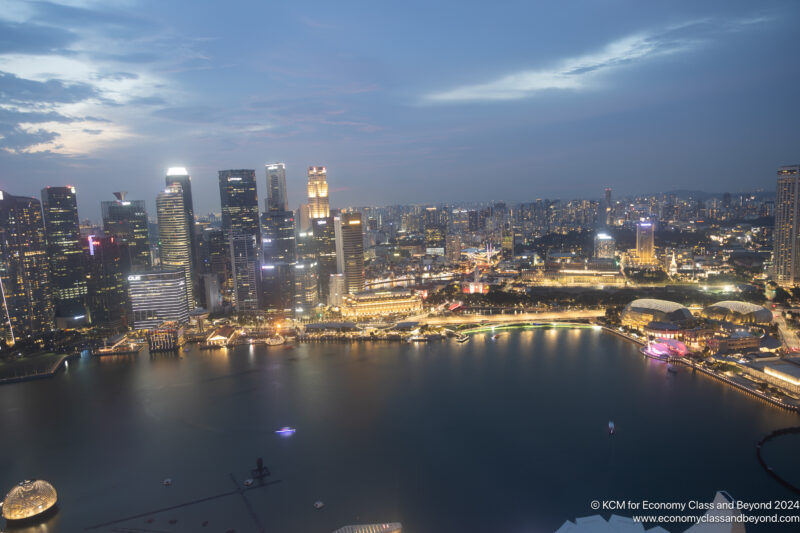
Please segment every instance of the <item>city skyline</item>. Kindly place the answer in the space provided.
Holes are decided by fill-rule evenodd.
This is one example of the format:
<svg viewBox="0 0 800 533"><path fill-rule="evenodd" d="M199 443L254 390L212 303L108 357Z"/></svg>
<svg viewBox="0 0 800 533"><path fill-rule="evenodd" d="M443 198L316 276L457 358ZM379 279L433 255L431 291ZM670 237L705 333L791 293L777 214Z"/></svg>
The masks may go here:
<svg viewBox="0 0 800 533"><path fill-rule="evenodd" d="M81 191L79 208L93 219L103 195L96 185L110 181L112 191L129 184L131 198L148 198L166 168L185 165L193 175L195 209L199 214L215 209L214 174L224 168L260 168L273 160L287 163L288 197L299 200L305 187L304 168L323 163L330 171L332 205L371 205L416 202L415 190L424 185L430 202L481 200L480 186L491 175L493 200L507 201L518 196L572 199L590 187L611 186L618 195L653 191L654 183L667 181L683 190L703 182L705 190L738 192L770 184L774 166L795 164L798 134L785 117L797 115L793 28L800 15L797 4L781 1L698 6L693 3L603 9L586 2L565 14L552 5L512 6L498 11L432 9L422 18L413 12L316 5L289 8L232 2L221 17L179 17L183 4L105 3L88 1L52 3L10 2L0 21L10 39L0 50L0 87L6 103L0 123L1 188L14 191L23 179L35 191L47 186L75 185ZM281 24L265 43L246 30L265 15ZM237 42L221 38L232 23L242 32ZM480 45L464 27L482 27ZM404 39L409 31L442 38Z"/></svg>

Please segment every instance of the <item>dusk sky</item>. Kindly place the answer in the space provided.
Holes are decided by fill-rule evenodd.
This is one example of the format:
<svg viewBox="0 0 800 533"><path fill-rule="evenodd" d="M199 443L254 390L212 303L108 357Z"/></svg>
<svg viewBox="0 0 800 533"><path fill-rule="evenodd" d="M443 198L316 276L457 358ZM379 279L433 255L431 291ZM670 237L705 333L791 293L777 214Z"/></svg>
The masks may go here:
<svg viewBox="0 0 800 533"><path fill-rule="evenodd" d="M168 166L187 166L193 179L196 214L219 210L218 169L253 168L257 170L260 204L265 198L264 163L286 161L290 207L303 202L308 165L327 165L332 206L501 200L516 202L545 198L601 197L605 185L622 195L684 188L736 192L758 188L774 190L776 166L800 162L800 3L793 1L644 2L638 1L468 2L297 2L78 0L55 3L3 0L0 16L0 188L14 194L36 196L45 185L77 185L81 217L99 218L99 202L124 189L132 199L145 199L151 215Z"/></svg>

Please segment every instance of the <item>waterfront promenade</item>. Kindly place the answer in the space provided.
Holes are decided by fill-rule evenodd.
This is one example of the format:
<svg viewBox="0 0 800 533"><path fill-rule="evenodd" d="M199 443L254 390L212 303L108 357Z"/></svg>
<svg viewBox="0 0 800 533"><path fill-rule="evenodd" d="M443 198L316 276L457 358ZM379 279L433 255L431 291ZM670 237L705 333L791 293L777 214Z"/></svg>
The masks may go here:
<svg viewBox="0 0 800 533"><path fill-rule="evenodd" d="M461 314L453 316L438 316L430 317L426 315L419 315L405 319L405 321L417 321L420 325L437 326L483 324L501 324L531 322L586 320L593 320L605 316L605 310L599 309L597 310L574 310L554 312L544 312L509 314L485 314L475 315Z"/></svg>

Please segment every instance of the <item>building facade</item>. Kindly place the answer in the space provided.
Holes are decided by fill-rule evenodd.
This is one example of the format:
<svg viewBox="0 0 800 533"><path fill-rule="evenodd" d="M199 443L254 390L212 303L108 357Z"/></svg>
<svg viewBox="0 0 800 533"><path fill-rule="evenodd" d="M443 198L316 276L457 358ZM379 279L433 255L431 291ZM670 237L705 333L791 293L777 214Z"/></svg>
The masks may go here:
<svg viewBox="0 0 800 533"><path fill-rule="evenodd" d="M798 228L798 216L800 216L800 165L791 165L778 168L775 207L775 222L773 234L773 244L775 280L780 286L796 286L800 281L800 246Z"/></svg>
<svg viewBox="0 0 800 533"><path fill-rule="evenodd" d="M655 260L654 239L654 224L649 221L642 221L637 223L636 228L636 250L637 258L640 263L647 264L651 263Z"/></svg>
<svg viewBox="0 0 800 533"><path fill-rule="evenodd" d="M330 216L330 210L328 194L327 174L325 167L309 167L308 172L308 184L307 188L309 216L312 220L318 218L325 218Z"/></svg>
<svg viewBox="0 0 800 533"><path fill-rule="evenodd" d="M34 198L14 196L0 189L0 306L1 331L6 341L13 344L21 337L29 335L34 336L48 332L55 327L50 273L45 232L40 201Z"/></svg>
<svg viewBox="0 0 800 533"><path fill-rule="evenodd" d="M288 201L286 189L286 177L285 173L286 167L284 163L272 163L265 166L266 173L267 187L268 194L267 201L267 211L288 211Z"/></svg>
<svg viewBox="0 0 800 533"><path fill-rule="evenodd" d="M190 241L192 266L195 273L199 270L199 245L200 245L195 227L196 221L193 206L192 189L191 178L185 168L181 167L173 167L168 169L166 179L166 184L168 188L173 185L180 185L183 198L183 204L184 214L186 219ZM193 283L197 280L193 279Z"/></svg>
<svg viewBox="0 0 800 533"><path fill-rule="evenodd" d="M50 268L56 323L59 328L73 327L88 324L88 319L85 302L87 291L87 283L83 251L81 246L79 221L75 187L70 186L63 187L47 187L41 191L42 205Z"/></svg>
<svg viewBox="0 0 800 533"><path fill-rule="evenodd" d="M187 294L185 273L181 270L160 270L127 275L128 294L132 312L132 327L137 330L146 330L158 328L163 322L172 321L183 324L189 322L189 307Z"/></svg>
<svg viewBox="0 0 800 533"><path fill-rule="evenodd" d="M159 232L160 261L163 268L180 270L184 272L187 285L187 296L190 308L194 308L196 303L194 291L194 265L192 253L192 241L191 228L184 203L186 198L183 192L181 184L176 182L172 184L165 190L157 195L156 203Z"/></svg>
<svg viewBox="0 0 800 533"><path fill-rule="evenodd" d="M335 231L337 266L338 273L344 274L346 290L349 294L363 291L365 282L364 259L362 222L360 213L344 213L335 218Z"/></svg>
<svg viewBox="0 0 800 533"><path fill-rule="evenodd" d="M114 236L121 249L123 270L125 274L149 269L151 265L148 218L144 200L127 200L127 192L115 192L116 201L101 201L101 207L103 222L103 231L108 235Z"/></svg>
<svg viewBox="0 0 800 533"><path fill-rule="evenodd" d="M128 308L127 291L122 268L121 249L114 236L90 235L85 239L81 240L87 269L87 307L93 327L105 328L116 331L123 329L128 325Z"/></svg>

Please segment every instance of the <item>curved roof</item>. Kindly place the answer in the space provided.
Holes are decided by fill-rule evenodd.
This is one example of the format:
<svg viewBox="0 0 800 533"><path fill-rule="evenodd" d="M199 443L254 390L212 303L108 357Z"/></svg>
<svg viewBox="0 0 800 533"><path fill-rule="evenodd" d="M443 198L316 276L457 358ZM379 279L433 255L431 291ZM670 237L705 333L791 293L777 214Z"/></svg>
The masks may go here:
<svg viewBox="0 0 800 533"><path fill-rule="evenodd" d="M3 501L2 516L8 520L23 520L43 513L54 506L57 501L57 494L55 488L45 480L26 480L13 487L8 493Z"/></svg>
<svg viewBox="0 0 800 533"><path fill-rule="evenodd" d="M769 309L759 305L741 301L721 301L707 307L703 311L704 314L715 314L720 313L740 315L750 315L758 322L770 322L774 316Z"/></svg>
<svg viewBox="0 0 800 533"><path fill-rule="evenodd" d="M658 311L665 313L671 313L683 309L687 309L682 305L671 301L655 299L638 299L629 303L627 307L631 308L644 309Z"/></svg>

